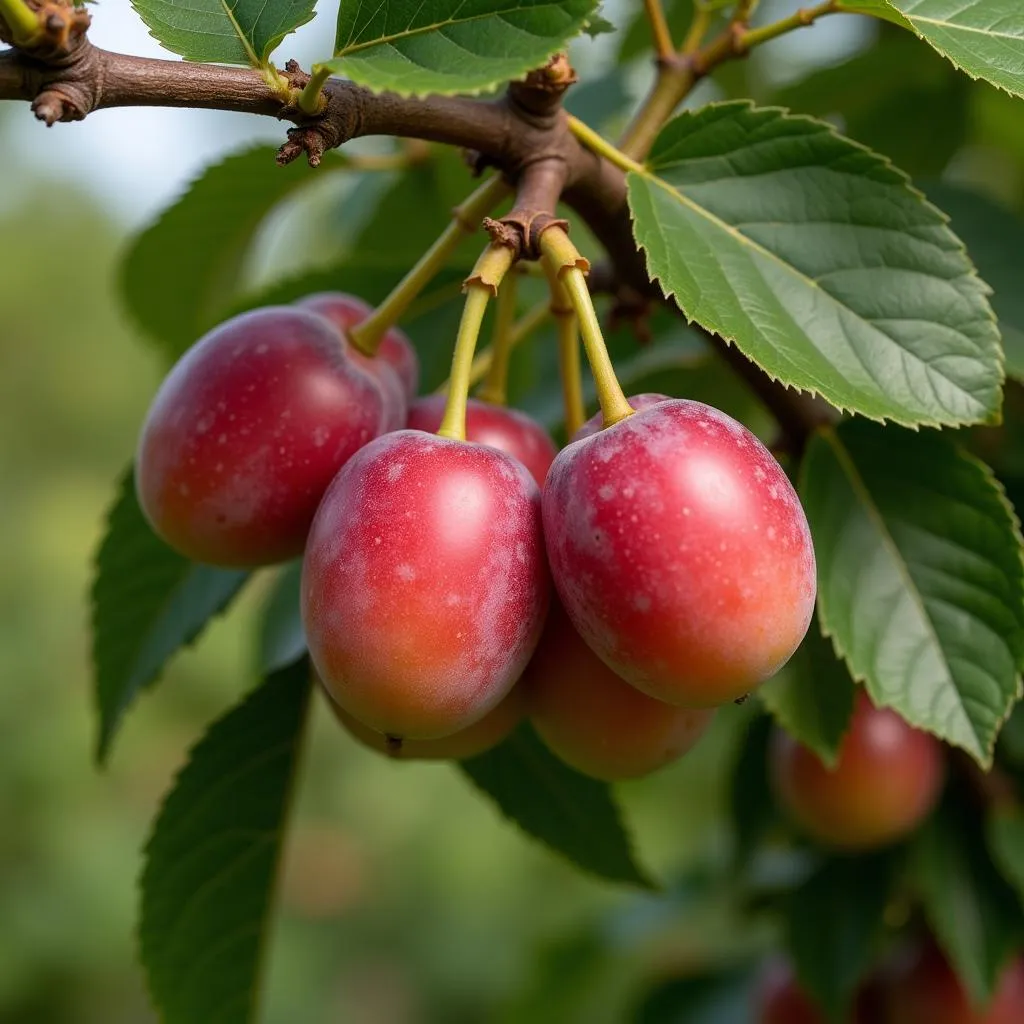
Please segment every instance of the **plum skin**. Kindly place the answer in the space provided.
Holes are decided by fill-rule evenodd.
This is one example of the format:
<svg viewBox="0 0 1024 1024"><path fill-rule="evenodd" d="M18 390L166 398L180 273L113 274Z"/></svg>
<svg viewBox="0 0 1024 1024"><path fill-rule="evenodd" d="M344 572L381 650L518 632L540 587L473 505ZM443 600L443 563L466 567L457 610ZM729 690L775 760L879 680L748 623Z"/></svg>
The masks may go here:
<svg viewBox="0 0 1024 1024"><path fill-rule="evenodd" d="M639 412L665 401L670 401L672 397L659 393L642 393L627 397L628 403L635 411ZM599 432L603 427L603 415L599 410L595 415L586 421L576 432L570 440L575 441L591 436Z"/></svg>
<svg viewBox="0 0 1024 1024"><path fill-rule="evenodd" d="M603 661L625 680L656 699L683 706L712 707L739 698L775 673L797 649L811 621L816 590L814 553L807 521L796 493L779 464L750 431L721 412L694 401L675 399L658 403L563 449L548 472L543 499L545 541L556 589L575 627Z"/></svg>
<svg viewBox="0 0 1024 1024"><path fill-rule="evenodd" d="M398 761L421 761L466 760L484 753L496 746L509 736L524 719L526 711L525 690L518 683L494 708L473 724L448 736L431 740L404 740L399 744L391 744L385 735L368 727L347 712L327 695L327 701L342 727L359 743L366 748Z"/></svg>
<svg viewBox="0 0 1024 1024"><path fill-rule="evenodd" d="M326 688L343 709L377 732L404 739L436 740L472 725L500 702L520 676L538 641L551 590L544 558L537 485L521 465L506 454L486 446L405 430L384 435L367 445L342 469L326 494L311 529L305 555L301 588L303 617L311 657Z"/></svg>
<svg viewBox="0 0 1024 1024"><path fill-rule="evenodd" d="M520 683L527 690L530 719L541 739L559 758L582 773L606 782L642 777L679 759L693 747L709 726L716 710L682 708L660 702L640 692L617 676L590 649L576 631L556 600L552 605L539 645Z"/></svg>
<svg viewBox="0 0 1024 1024"><path fill-rule="evenodd" d="M347 331L373 314L373 308L360 298L341 292L323 292L309 295L297 301L296 305L325 317L340 331L348 356L378 382L384 395L385 414L384 431L400 429L404 426L409 403L416 396L419 380L419 362L414 348L404 333L394 326L383 335L376 356L368 356L353 346L348 340Z"/></svg>
<svg viewBox="0 0 1024 1024"><path fill-rule="evenodd" d="M216 326L185 353L160 386L141 430L136 459L136 491L142 510L158 535L177 551L194 560L227 567L251 567L279 562L300 555L318 503L343 462L380 432L382 397L373 380L347 357L335 331L318 316L292 307L268 307L247 312Z"/></svg>
<svg viewBox="0 0 1024 1024"><path fill-rule="evenodd" d="M835 767L831 770L816 755L780 729L774 733L770 749L770 776L778 801L808 834L825 845L846 850L866 850L890 843L913 831L931 811L939 797L945 775L941 746L935 738L911 726L891 709L875 708L863 691L857 697L849 729L841 745Z"/></svg>
<svg viewBox="0 0 1024 1024"><path fill-rule="evenodd" d="M466 418L466 439L507 452L520 461L532 475L539 486L543 486L547 472L557 453L554 443L541 425L523 412L470 398L467 403ZM440 428L447 399L443 394L421 397L411 404L407 421L407 427L434 433Z"/></svg>

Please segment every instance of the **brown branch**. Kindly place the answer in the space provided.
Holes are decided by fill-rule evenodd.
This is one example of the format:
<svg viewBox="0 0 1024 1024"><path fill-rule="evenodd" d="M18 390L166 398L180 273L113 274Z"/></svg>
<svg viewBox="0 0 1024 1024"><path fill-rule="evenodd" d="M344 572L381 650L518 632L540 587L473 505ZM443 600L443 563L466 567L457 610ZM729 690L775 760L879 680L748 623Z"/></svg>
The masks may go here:
<svg viewBox="0 0 1024 1024"><path fill-rule="evenodd" d="M523 82L514 84L500 100L482 101L458 97L403 98L392 94L377 94L348 82L332 79L324 86L325 110L314 116L303 113L291 98L274 89L262 73L250 69L129 56L98 49L84 36L71 42L66 52L40 59L17 50L0 51L0 99L30 101L37 117L47 123L79 120L98 110L127 106L196 107L272 116L295 123L278 157L284 163L304 154L316 165L325 150L361 136L384 135L434 141L468 149L479 155L478 163L493 165L518 185L517 209L551 218L558 195L581 216L609 254L617 283L647 297L661 299L660 291L650 281L633 236L623 172L591 150L582 147L568 130L560 96L573 80L571 68L559 57ZM820 410L808 406L806 399L774 384L737 351L723 342L717 346L724 359L754 388L778 418L792 448L797 449L821 418ZM528 254L541 222L526 221L522 239ZM283 78L296 84L304 79L297 67L289 64Z"/></svg>

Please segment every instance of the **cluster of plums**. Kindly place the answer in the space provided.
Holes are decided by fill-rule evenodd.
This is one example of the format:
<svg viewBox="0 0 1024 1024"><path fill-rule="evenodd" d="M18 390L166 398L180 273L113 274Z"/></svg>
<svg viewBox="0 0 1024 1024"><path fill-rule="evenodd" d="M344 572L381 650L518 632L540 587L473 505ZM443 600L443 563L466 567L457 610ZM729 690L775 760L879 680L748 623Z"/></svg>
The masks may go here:
<svg viewBox="0 0 1024 1024"><path fill-rule="evenodd" d="M815 598L815 560L805 515L785 473L764 446L740 423L701 403L647 394L631 399L635 414L606 429L592 419L560 453L542 428L523 413L469 400L466 442L436 435L446 404L441 396L416 398L419 364L410 342L394 328L371 359L351 347L345 332L371 312L358 298L332 292L240 315L212 330L185 354L162 384L141 433L136 479L140 504L159 536L191 559L222 566L263 566L303 554L302 613L314 666L342 722L368 745L401 757L466 758L497 744L527 715L551 750L583 773L609 780L644 775L683 755L706 729L716 707L740 698L782 667L806 634ZM862 699L838 767L832 772L781 734L773 758L780 797L810 832L836 846L862 846L887 841L928 810L942 781L937 743Z"/></svg>
<svg viewBox="0 0 1024 1024"><path fill-rule="evenodd" d="M927 940L921 944L898 950L872 974L858 992L848 1024L1020 1024L1024 1019L1024 956L1018 955L1004 968L989 1004L985 1008L973 1005L960 981L933 941ZM826 1024L826 1017L800 988L789 966L783 962L773 962L765 971L755 996L757 1007L755 1018L758 1024Z"/></svg>

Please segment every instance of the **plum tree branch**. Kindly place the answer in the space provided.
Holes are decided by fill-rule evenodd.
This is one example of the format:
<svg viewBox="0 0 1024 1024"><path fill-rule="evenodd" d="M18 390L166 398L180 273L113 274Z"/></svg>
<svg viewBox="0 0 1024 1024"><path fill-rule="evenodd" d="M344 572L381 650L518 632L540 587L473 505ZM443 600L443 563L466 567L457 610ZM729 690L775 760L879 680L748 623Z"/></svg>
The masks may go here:
<svg viewBox="0 0 1024 1024"><path fill-rule="evenodd" d="M14 49L0 51L0 99L29 101L37 117L47 123L79 120L96 111L125 106L155 106L215 109L276 117L293 123L278 159L285 163L304 154L315 165L325 151L360 136L383 135L444 143L474 151L480 165L492 165L517 187L517 207L549 216L559 195L586 223L613 260L615 282L651 298L661 296L649 280L632 234L624 172L600 153L582 144L573 136L560 97L574 77L568 63L559 57L495 100L431 96L420 98L373 93L350 82L332 79L324 83L322 110L313 116L302 111L297 99L310 79L293 64L286 65L283 77L292 85L288 96L274 90L259 70L131 56L94 47L83 31L62 34L63 45L29 53ZM779 397L779 404L786 419L792 418L787 398ZM764 378L760 384L783 397L786 392ZM751 365L745 372L761 373ZM533 239L524 237L526 250Z"/></svg>

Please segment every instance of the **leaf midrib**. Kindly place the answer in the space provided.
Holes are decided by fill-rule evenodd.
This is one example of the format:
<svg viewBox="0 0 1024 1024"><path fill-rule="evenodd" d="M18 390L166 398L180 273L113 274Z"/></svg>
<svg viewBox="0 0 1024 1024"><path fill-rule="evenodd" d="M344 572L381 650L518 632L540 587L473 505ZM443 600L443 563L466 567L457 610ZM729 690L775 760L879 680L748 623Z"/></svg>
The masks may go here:
<svg viewBox="0 0 1024 1024"><path fill-rule="evenodd" d="M396 41L432 32L438 32L442 29L451 25L461 25L488 18L502 18L508 14L515 14L522 10L521 6L489 11L463 18L453 17L424 26L405 30L376 38L367 42L347 45L335 53L336 59L381 45L394 45ZM548 8L558 8L562 5L556 3L548 3L531 8L538 11Z"/></svg>

